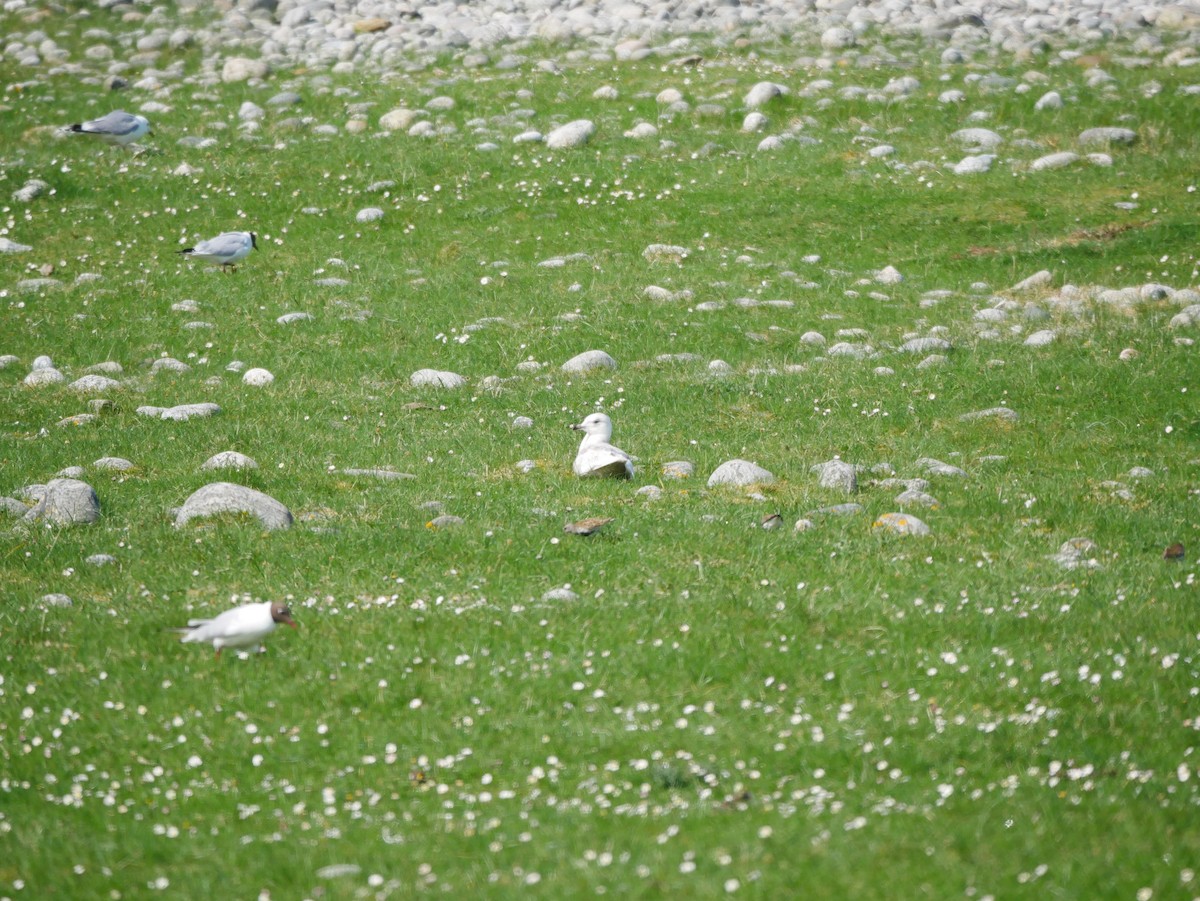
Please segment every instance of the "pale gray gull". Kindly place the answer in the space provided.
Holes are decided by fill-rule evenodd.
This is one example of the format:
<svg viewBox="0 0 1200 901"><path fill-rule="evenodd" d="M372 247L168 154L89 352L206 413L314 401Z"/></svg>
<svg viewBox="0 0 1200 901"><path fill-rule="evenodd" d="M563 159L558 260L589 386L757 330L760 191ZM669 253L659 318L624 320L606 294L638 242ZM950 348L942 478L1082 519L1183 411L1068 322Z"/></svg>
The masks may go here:
<svg viewBox="0 0 1200 901"><path fill-rule="evenodd" d="M96 119L74 124L67 127L68 132L92 135L111 145L129 145L151 131L151 125L144 116L117 110Z"/></svg>
<svg viewBox="0 0 1200 901"><path fill-rule="evenodd" d="M176 252L188 258L212 263L225 267L234 267L236 263L246 257L251 251L257 249L256 236L254 232L225 232L213 238L202 241L193 246Z"/></svg>

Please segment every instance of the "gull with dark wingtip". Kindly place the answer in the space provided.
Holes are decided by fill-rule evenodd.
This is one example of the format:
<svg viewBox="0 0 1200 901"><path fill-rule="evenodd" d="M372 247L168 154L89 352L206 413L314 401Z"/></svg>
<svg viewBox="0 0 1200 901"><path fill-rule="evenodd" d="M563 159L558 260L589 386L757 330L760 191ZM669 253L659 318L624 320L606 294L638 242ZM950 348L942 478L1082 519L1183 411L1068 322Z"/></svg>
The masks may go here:
<svg viewBox="0 0 1200 901"><path fill-rule="evenodd" d="M143 136L151 132L151 125L144 116L117 110L95 119L66 126L70 133L91 135L108 144L124 146L135 142Z"/></svg>
<svg viewBox="0 0 1200 901"><path fill-rule="evenodd" d="M256 233L235 231L225 232L213 238L199 242L193 247L186 248L176 252L190 259L194 259L215 264L228 269L236 268L235 264L247 256L253 250L257 250Z"/></svg>

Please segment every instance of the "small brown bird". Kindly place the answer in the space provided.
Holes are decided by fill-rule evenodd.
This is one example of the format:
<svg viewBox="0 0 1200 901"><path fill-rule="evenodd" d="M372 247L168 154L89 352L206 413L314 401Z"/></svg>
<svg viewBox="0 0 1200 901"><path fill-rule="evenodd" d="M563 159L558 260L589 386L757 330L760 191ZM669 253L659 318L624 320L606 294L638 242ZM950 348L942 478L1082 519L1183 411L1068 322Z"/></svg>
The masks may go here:
<svg viewBox="0 0 1200 901"><path fill-rule="evenodd" d="M1185 555L1185 549L1182 543L1177 542L1170 545L1163 550L1163 559L1168 561L1183 562Z"/></svg>
<svg viewBox="0 0 1200 901"><path fill-rule="evenodd" d="M765 530L772 530L778 528L782 523L782 516L778 513L773 513L763 516L761 523L761 528Z"/></svg>
<svg viewBox="0 0 1200 901"><path fill-rule="evenodd" d="M614 518L604 517L592 517L573 522L565 523L563 529L565 533L586 536L594 534L612 522Z"/></svg>

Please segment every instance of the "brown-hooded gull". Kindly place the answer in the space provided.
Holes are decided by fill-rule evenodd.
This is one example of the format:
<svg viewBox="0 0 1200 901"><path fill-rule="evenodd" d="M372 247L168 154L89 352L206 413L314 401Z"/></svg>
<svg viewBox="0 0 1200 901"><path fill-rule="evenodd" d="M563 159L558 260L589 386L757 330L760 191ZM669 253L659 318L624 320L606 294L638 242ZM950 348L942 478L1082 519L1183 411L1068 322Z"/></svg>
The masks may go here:
<svg viewBox="0 0 1200 901"><path fill-rule="evenodd" d="M224 647L241 648L257 645L281 623L298 628L287 605L280 602L263 602L244 605L224 612L212 619L190 619L187 627L175 630L182 633L181 642L211 642L219 658Z"/></svg>
<svg viewBox="0 0 1200 901"><path fill-rule="evenodd" d="M627 453L611 444L612 422L608 415L601 413L591 413L580 423L569 426L574 430L585 432L572 467L574 472L579 477L601 477L632 478L635 472L632 458Z"/></svg>
<svg viewBox="0 0 1200 901"><path fill-rule="evenodd" d="M150 122L143 116L116 110L99 118L67 126L67 130L73 133L93 135L105 143L112 145L127 145L136 141L151 130Z"/></svg>
<svg viewBox="0 0 1200 901"><path fill-rule="evenodd" d="M188 258L212 263L225 267L231 267L250 253L252 249L257 250L256 236L254 232L236 232L225 232L213 238L199 242L193 247L186 248L176 252Z"/></svg>

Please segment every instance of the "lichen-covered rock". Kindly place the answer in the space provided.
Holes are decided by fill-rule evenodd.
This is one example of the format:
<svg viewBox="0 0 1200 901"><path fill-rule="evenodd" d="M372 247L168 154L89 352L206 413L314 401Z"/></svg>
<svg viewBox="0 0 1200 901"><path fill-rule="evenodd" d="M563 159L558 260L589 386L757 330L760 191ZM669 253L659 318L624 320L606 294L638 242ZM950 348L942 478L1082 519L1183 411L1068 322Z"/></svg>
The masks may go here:
<svg viewBox="0 0 1200 901"><path fill-rule="evenodd" d="M899 535L930 535L930 529L928 525L918 518L910 514L900 513L885 513L873 523L873 528L880 528Z"/></svg>

